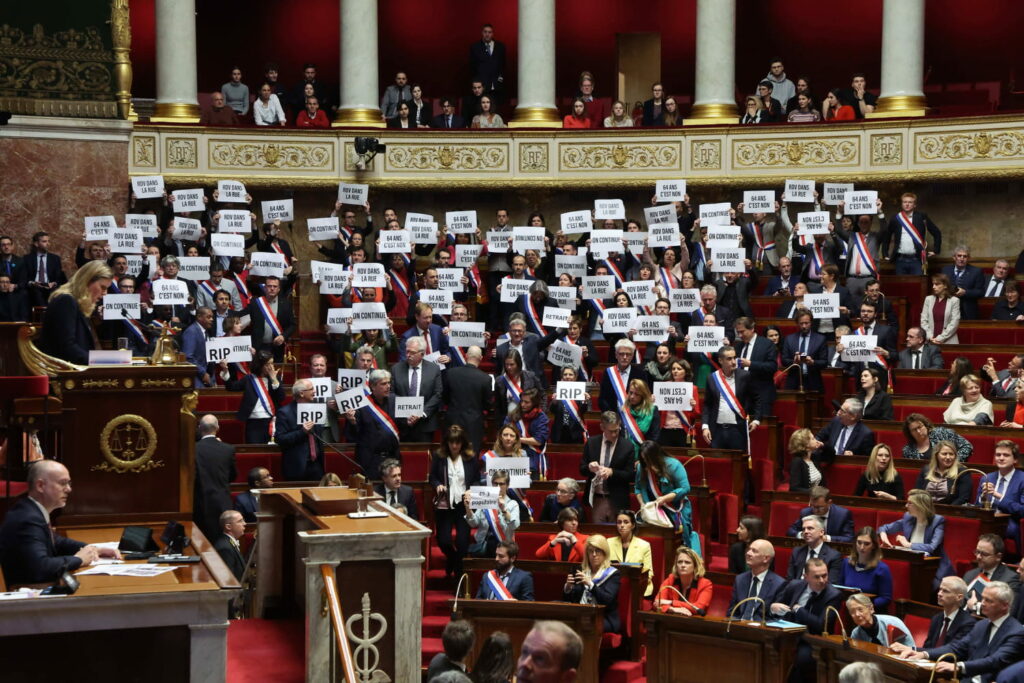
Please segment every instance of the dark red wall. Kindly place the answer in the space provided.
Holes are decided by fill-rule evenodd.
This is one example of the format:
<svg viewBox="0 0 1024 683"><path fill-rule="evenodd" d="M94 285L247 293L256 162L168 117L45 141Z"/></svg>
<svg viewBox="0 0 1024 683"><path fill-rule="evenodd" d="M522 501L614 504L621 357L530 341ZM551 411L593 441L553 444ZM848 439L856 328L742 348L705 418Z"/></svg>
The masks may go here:
<svg viewBox="0 0 1024 683"><path fill-rule="evenodd" d="M870 87L879 88L882 14L882 0L822 3L818 0L737 0L737 87L748 91L767 71L767 63L775 54L784 58L789 76L808 75L817 94L834 85L846 86L853 71L866 71ZM244 69L244 81L254 88L266 61L278 61L282 79L288 86L300 78L302 62L316 61L323 81L338 81L339 0L304 0L300 3L244 0L196 0L200 89L213 90L227 80L230 67L237 63ZM467 60L468 45L478 38L481 23L494 23L497 36L508 47L508 88L514 97L518 35L517 4L514 0L379 0L380 74L383 88L398 69L407 71L411 80L422 83L427 97L464 93L469 76ZM573 94L579 72L586 69L596 74L598 94L612 94L615 82L617 33L660 31L662 38L662 78L669 92L688 94L693 91L696 0L557 0L557 84L560 97ZM1024 24L1024 4L1016 0L928 0L925 60L930 82L1008 81L1011 71L1024 72L1024 55L1014 31ZM155 96L155 0L132 0L134 95Z"/></svg>

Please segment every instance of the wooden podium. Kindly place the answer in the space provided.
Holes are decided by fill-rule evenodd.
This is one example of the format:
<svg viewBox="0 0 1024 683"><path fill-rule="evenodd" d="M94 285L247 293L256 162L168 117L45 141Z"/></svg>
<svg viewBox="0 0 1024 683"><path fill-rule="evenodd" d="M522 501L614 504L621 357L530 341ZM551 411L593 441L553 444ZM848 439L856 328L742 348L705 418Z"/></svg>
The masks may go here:
<svg viewBox="0 0 1024 683"><path fill-rule="evenodd" d="M825 683L836 683L841 670L848 664L859 661L874 663L882 670L885 680L912 683L927 683L931 676L931 669L889 656L887 648L871 643L849 639L848 643L844 643L843 637L834 635L822 636L806 635L806 642L811 645L814 659L818 662L818 681Z"/></svg>

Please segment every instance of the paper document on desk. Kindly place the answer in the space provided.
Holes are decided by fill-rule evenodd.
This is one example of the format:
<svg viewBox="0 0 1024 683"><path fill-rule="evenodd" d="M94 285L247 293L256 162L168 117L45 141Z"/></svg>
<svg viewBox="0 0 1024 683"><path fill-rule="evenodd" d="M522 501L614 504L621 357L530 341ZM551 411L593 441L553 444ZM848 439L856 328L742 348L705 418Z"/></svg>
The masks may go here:
<svg viewBox="0 0 1024 683"><path fill-rule="evenodd" d="M133 564L123 564L121 565L109 565L93 566L85 570L77 572L76 575L99 575L122 576L147 577L154 577L169 572L173 572L177 566L169 565Z"/></svg>
<svg viewBox="0 0 1024 683"><path fill-rule="evenodd" d="M766 627L788 630L802 630L807 629L805 625L780 619L773 619L765 623Z"/></svg>

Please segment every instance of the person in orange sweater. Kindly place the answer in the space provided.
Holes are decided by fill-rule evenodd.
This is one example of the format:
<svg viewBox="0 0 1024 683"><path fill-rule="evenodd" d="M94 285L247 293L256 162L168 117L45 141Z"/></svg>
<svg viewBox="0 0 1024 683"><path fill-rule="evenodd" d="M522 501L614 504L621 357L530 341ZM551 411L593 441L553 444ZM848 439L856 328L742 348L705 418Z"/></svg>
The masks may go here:
<svg viewBox="0 0 1024 683"><path fill-rule="evenodd" d="M664 613L672 613L690 616L696 615L704 616L712 601L713 591L712 581L704 577L705 569L700 556L692 549L686 546L680 546L676 552L673 571L662 583L655 602L657 609Z"/></svg>
<svg viewBox="0 0 1024 683"><path fill-rule="evenodd" d="M536 559L575 562L583 562L587 537L588 536L578 533L579 521L579 516L575 508L563 508L559 514L556 523L561 530L556 534L552 534L549 538L535 553Z"/></svg>
<svg viewBox="0 0 1024 683"><path fill-rule="evenodd" d="M573 113L565 116L563 120L563 128L572 129L589 129L593 127L593 122L587 112L585 103L582 99L578 98L573 101Z"/></svg>

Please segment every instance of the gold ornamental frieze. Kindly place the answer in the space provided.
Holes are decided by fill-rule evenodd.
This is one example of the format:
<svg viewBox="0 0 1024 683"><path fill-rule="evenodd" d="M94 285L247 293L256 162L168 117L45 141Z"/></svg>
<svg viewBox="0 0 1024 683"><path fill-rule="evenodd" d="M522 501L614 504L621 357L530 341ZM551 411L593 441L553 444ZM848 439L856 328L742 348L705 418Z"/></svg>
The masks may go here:
<svg viewBox="0 0 1024 683"><path fill-rule="evenodd" d="M211 168L232 169L279 169L295 171L311 170L322 171L334 169L334 143L265 142L222 140L213 139L209 143L209 163Z"/></svg>
<svg viewBox="0 0 1024 683"><path fill-rule="evenodd" d="M133 136L132 141L132 151L133 165L141 167L156 167L156 136Z"/></svg>
<svg viewBox="0 0 1024 683"><path fill-rule="evenodd" d="M842 138L818 139L805 139L784 141L776 140L742 140L733 142L733 163L736 168L767 167L828 167L858 165L860 141L858 137L851 136Z"/></svg>
<svg viewBox="0 0 1024 683"><path fill-rule="evenodd" d="M919 163L950 162L966 162L1016 160L1024 158L1024 131L1017 129L992 129L973 132L935 133L916 133L915 138L915 161Z"/></svg>
<svg viewBox="0 0 1024 683"><path fill-rule="evenodd" d="M164 466L163 461L152 459L157 447L157 434L151 423L143 417L132 414L124 414L110 420L101 432L99 440L100 449L105 461L93 466L90 470L118 473L139 473Z"/></svg>
<svg viewBox="0 0 1024 683"><path fill-rule="evenodd" d="M585 171L632 170L682 170L681 161L682 157L681 142L648 144L616 143L597 144L577 143L559 143L560 165L561 170Z"/></svg>
<svg viewBox="0 0 1024 683"><path fill-rule="evenodd" d="M471 171L489 173L504 173L509 171L509 144L438 144L432 145L396 143L389 142L387 146L385 170L402 171Z"/></svg>

